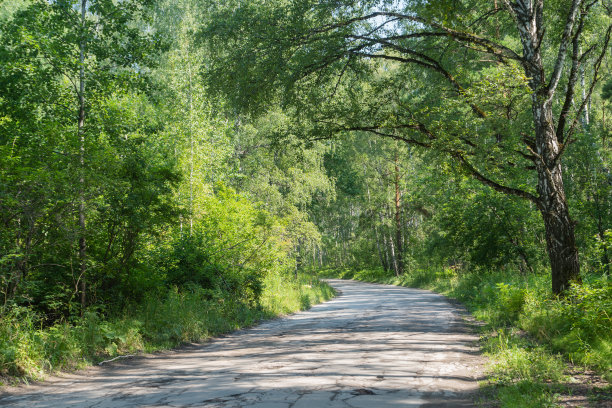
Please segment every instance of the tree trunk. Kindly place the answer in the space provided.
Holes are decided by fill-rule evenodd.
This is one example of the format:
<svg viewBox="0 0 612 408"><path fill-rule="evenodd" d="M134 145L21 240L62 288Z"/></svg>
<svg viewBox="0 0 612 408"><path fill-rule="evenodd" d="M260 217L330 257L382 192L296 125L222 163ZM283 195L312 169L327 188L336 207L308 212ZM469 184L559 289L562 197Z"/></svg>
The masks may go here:
<svg viewBox="0 0 612 408"><path fill-rule="evenodd" d="M392 260L390 259L389 252L389 246L387 242L387 238L386 236L383 217L382 213L379 213L379 217L381 224L381 233L383 253L384 255L383 267L386 271L390 271L391 269Z"/></svg>
<svg viewBox="0 0 612 408"><path fill-rule="evenodd" d="M404 273L403 256L402 233L401 215L400 196L399 182L400 178L398 162L398 153L396 148L394 160L394 166L395 176L394 180L395 194L395 210L396 246L396 273L398 276Z"/></svg>
<svg viewBox="0 0 612 408"><path fill-rule="evenodd" d="M381 247L381 240L379 239L380 235L378 231L378 229L375 224L374 226L375 238L376 242L377 252L382 266L385 271L388 270L388 265L387 267L386 261L383 250L383 247Z"/></svg>
<svg viewBox="0 0 612 408"><path fill-rule="evenodd" d="M391 233L390 232L389 241L390 253L390 257L392 261L393 267L395 274L399 277L400 275L399 270L399 266L397 258L397 254L394 242L394 240Z"/></svg>
<svg viewBox="0 0 612 408"><path fill-rule="evenodd" d="M585 71L584 64L580 64L580 80L582 96L582 100L585 104L585 108L582 117L583 127L587 128L590 122L589 116L590 106L590 100L587 100L587 95L585 83Z"/></svg>
<svg viewBox="0 0 612 408"><path fill-rule="evenodd" d="M81 310L81 313L86 306L87 299L86 294L87 287L86 276L86 269L87 247L85 234L86 230L85 207L85 141L84 129L85 113L85 73L84 69L86 40L85 35L85 23L87 4L87 0L82 0L81 5L81 29L80 54L79 61L80 65L79 76L79 92L78 97L79 101L77 134L78 133L80 145L79 160L80 166L79 189L79 212L78 221L79 237L78 241L79 251L79 268L80 274L79 278Z"/></svg>
<svg viewBox="0 0 612 408"><path fill-rule="evenodd" d="M538 206L544 221L548 255L550 260L553 293L559 294L568 289L571 283L580 281L580 267L578 259L578 251L575 244L574 224L569 213L562 174L562 166L558 156L560 152L560 145L553 128L553 115L551 103L547 102L541 103L542 94L534 94L533 101L533 113L535 125L535 145L537 150L533 153L537 154L536 168L538 175Z"/></svg>
<svg viewBox="0 0 612 408"><path fill-rule="evenodd" d="M376 218L375 216L376 212L372 209L372 217L371 221L373 225L376 244L377 250L379 257L383 270L387 271L388 267L383 253L384 243L381 249L381 240L379 239L379 235L378 228L376 224ZM367 190L368 208L372 208L371 201L370 189L368 184ZM364 162L364 174L367 170L365 163Z"/></svg>
<svg viewBox="0 0 612 408"><path fill-rule="evenodd" d="M296 281L298 278L298 273L302 268L302 261L301 246L301 241L299 238L297 241L296 250L296 254L295 273L294 271Z"/></svg>
<svg viewBox="0 0 612 408"><path fill-rule="evenodd" d="M580 0L575 0L570 9L557 58L549 78L546 78L540 47L545 32L543 22L544 8L542 0L538 0L530 3L533 7L526 9L523 2L511 3L514 13L523 49L523 65L532 92L532 114L534 122L535 140L524 140L533 156L538 178L536 203L542 215L544 222L548 253L551 265L552 289L553 293L560 294L569 287L571 283L580 281L580 269L575 241L574 224L570 217L564 189L561 160L563 145L563 128L555 129L552 104L568 51L575 20L579 10ZM567 94L566 102L571 99L572 94Z"/></svg>
<svg viewBox="0 0 612 408"><path fill-rule="evenodd" d="M542 92L535 92L533 98L533 112L535 128L536 168L538 175L538 199L537 203L544 221L548 253L551 265L552 289L554 294L560 294L570 287L571 281L580 282L580 268L578 258L578 251L575 244L574 222L572 221L569 213L562 174L562 166L559 157L561 147L553 128L553 115L551 103L543 98Z"/></svg>
<svg viewBox="0 0 612 408"><path fill-rule="evenodd" d="M551 264L552 278L552 289L554 294L560 294L568 288L572 282L580 282L580 267L578 259L578 253L575 243L574 225L565 206L547 211L542 211L545 226L547 246L547 250ZM554 204L566 204L558 202Z"/></svg>
<svg viewBox="0 0 612 408"><path fill-rule="evenodd" d="M188 98L189 104L188 111L188 126L190 150L189 179L189 225L190 223L189 236L191 237L193 233L193 229L194 195L193 191L194 189L193 182L194 172L194 149L193 126L193 106L192 83L192 75L190 55L188 51L187 55L188 73Z"/></svg>
<svg viewBox="0 0 612 408"><path fill-rule="evenodd" d="M321 269L323 266L323 248L319 247L321 248L318 248L318 252L319 266Z"/></svg>

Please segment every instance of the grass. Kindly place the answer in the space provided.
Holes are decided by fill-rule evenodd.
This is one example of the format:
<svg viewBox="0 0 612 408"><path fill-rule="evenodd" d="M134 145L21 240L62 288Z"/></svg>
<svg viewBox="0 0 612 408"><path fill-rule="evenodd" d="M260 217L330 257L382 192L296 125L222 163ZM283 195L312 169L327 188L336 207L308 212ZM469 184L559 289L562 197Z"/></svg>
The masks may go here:
<svg viewBox="0 0 612 408"><path fill-rule="evenodd" d="M185 342L200 342L217 335L253 325L262 320L306 309L312 305L332 298L335 294L331 287L310 276L302 275L296 279L286 275L270 273L265 279L264 290L259 305L252 305L236 302L221 292L211 297L210 293L196 286L170 290L163 298L149 298L144 303L126 311L119 317L108 319L92 311L73 322L61 322L49 327L43 327L40 318L26 308L15 308L0 318L0 376L8 383L43 379L46 373L61 370L71 370L93 364L120 355L149 352L176 347Z"/></svg>
<svg viewBox="0 0 612 408"><path fill-rule="evenodd" d="M612 284L606 277L585 276L583 285L572 288L562 300L551 295L549 278L546 274L521 275L511 272L464 272L446 268L433 271L420 270L398 277L379 269L351 270L323 270L318 275L322 277L334 277L428 289L458 300L463 303L474 316L485 323L483 327L482 348L489 358L487 389L493 390L488 398L501 407L553 407L560 394L569 392L568 386L574 379L568 374L570 366L584 371L593 370L609 383L612 378ZM597 393L597 399L609 404L612 400L610 392Z"/></svg>

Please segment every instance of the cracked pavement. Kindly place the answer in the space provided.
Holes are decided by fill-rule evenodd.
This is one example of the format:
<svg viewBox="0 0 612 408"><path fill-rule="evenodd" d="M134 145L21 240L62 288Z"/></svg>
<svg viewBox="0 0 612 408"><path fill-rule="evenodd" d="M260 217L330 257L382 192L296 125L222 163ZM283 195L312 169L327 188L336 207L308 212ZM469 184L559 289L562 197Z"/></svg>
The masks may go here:
<svg viewBox="0 0 612 408"><path fill-rule="evenodd" d="M460 311L442 296L423 290L339 280L328 280L340 293L338 297L304 312L267 322L203 344L188 345L178 350L116 362L103 366L50 378L44 383L10 389L0 396L0 406L40 408L213 407L295 408L472 407L482 369L482 362L476 342L478 338L463 322Z"/></svg>

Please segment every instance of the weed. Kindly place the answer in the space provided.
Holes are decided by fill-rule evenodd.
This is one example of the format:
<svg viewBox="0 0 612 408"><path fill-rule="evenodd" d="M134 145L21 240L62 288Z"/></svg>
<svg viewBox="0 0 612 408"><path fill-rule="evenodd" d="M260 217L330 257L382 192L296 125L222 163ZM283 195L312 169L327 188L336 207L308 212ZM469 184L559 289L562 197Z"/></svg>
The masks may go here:
<svg viewBox="0 0 612 408"><path fill-rule="evenodd" d="M527 380L521 381L515 384L509 385L502 387L497 390L497 398L501 408L550 408L558 406L555 404L556 396L546 385L544 385Z"/></svg>
<svg viewBox="0 0 612 408"><path fill-rule="evenodd" d="M151 296L141 304L132 306L121 315L108 320L95 311L88 311L74 323L60 322L50 327L42 328L40 317L27 308L15 308L0 317L0 375L20 378L24 381L43 378L45 372L77 368L122 354L129 354L141 351L151 351L175 347L183 342L202 341L210 337L255 324L260 320L305 309L312 305L331 298L336 294L331 287L314 277L301 275L297 278L281 273L269 273L265 278L259 306L235 299L226 292L205 290L196 285L187 285L180 289L176 287L172 288L163 296Z"/></svg>

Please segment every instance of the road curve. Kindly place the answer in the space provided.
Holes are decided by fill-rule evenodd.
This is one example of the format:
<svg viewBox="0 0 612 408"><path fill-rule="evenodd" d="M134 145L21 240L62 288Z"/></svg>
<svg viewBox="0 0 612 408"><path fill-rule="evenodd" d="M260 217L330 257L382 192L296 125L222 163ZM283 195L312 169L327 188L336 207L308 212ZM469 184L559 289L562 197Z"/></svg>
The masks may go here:
<svg viewBox="0 0 612 408"><path fill-rule="evenodd" d="M312 408L336 407L355 408L412 407L472 407L481 365L475 335L465 328L457 310L441 296L427 291L399 287L330 279L330 284L340 291L340 296L326 303L315 306L308 311L264 323L202 345L189 346L180 350L99 367L53 379L42 384L14 389L0 397L0 406L39 408L197 407Z"/></svg>

